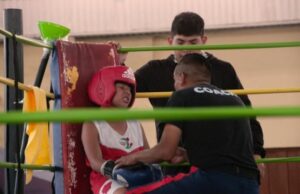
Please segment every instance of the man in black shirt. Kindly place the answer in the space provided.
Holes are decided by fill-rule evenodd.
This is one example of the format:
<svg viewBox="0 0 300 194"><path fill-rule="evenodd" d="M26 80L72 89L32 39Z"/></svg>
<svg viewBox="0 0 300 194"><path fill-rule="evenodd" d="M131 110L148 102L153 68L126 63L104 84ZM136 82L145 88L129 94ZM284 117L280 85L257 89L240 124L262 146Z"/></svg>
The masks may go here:
<svg viewBox="0 0 300 194"><path fill-rule="evenodd" d="M196 51L175 51L174 54L163 60L153 60L144 65L135 72L137 84L137 92L149 92L170 91L174 91L173 80L173 72L177 64L185 54ZM191 12L184 12L179 14L174 18L171 29L171 36L168 40L170 45L183 45L206 44L207 38L204 33L204 21L198 14ZM197 51L200 53L208 60L211 66L211 83L216 86L223 89L244 89L232 65L229 63L218 59L211 54L201 51ZM265 151L263 147L264 142L262 129L259 122L253 117L250 122L253 139L253 149L256 158L263 157L265 156ZM149 100L153 107L164 107L167 102L168 98L150 98ZM240 96L246 106L251 106L251 103L247 95ZM158 127L159 121L156 122L157 134L157 140L160 139L162 132Z"/></svg>
<svg viewBox="0 0 300 194"><path fill-rule="evenodd" d="M123 157L116 161L120 165L131 165L139 162L150 163L165 161L170 161L174 163L178 163L185 160L190 162L191 166L196 166L198 169L185 176L177 176L171 181L164 181L157 187L151 187L151 190L144 189L146 193L160 194L164 193L173 194L191 193L196 194L259 194L258 184L259 174L253 155L253 145L249 119L245 118L231 119L196 120L188 121L173 121L161 122L160 124L164 129L159 143L151 149ZM220 89L210 84L211 77L209 61L200 54L195 53L185 55L176 67L174 73L174 86L176 90L167 103L167 107L197 107L234 106L243 107L244 104L240 98L234 94ZM178 148L178 143L182 139L185 150Z"/></svg>

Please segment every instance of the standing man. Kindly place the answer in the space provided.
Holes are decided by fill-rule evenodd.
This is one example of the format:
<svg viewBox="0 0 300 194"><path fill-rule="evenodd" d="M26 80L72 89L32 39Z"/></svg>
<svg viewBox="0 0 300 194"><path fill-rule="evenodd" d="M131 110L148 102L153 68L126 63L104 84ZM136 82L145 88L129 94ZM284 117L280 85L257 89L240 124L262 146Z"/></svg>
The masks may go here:
<svg viewBox="0 0 300 194"><path fill-rule="evenodd" d="M194 166L199 168L188 175L175 177L173 181L165 181L166 184L156 184L156 186L150 186L151 190L146 189L141 193L161 194L165 193L172 194L199 194L203 193L208 194L258 194L259 190L258 186L259 172L253 157L253 145L250 127L250 121L246 118L232 119L197 120L189 121L173 121L161 122L160 124L164 129L160 140L158 144L150 149L122 157L115 162L119 165L131 165L139 162L150 163L165 161L170 161L174 163L178 163L187 160ZM240 98L234 94L220 89L210 84L211 77L209 61L200 54L194 53L185 55L176 67L174 73L174 86L176 90L167 103L167 107L201 107L224 106L236 106L243 107L244 105ZM180 151L178 145L181 139L186 152Z"/></svg>
<svg viewBox="0 0 300 194"><path fill-rule="evenodd" d="M137 92L147 92L170 91L174 91L173 73L178 61L180 61L183 56L188 53L194 52L196 51L175 51L174 54L163 60L153 60L144 65L135 72L137 84ZM170 45L201 45L206 43L207 37L204 33L204 20L198 14L191 12L182 12L175 17L172 23L171 31L171 35L168 40ZM232 65L229 63L218 59L211 54L201 51L199 51L209 62L211 66L210 68L211 74L211 83L216 86L223 89L244 89ZM256 158L265 157L265 151L263 147L264 142L262 129L259 122L254 117L250 121L251 129L253 137L253 150ZM164 107L167 102L168 98L150 98L149 100L153 107ZM250 106L252 105L247 95L240 96L245 105ZM156 122L157 135L157 139L160 140L163 130L158 128L158 122Z"/></svg>

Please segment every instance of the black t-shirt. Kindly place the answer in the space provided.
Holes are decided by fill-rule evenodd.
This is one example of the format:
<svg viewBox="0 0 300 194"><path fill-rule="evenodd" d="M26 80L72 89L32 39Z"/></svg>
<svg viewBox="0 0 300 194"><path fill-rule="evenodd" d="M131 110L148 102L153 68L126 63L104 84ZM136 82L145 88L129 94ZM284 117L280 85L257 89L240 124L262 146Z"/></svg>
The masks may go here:
<svg viewBox="0 0 300 194"><path fill-rule="evenodd" d="M208 169L228 164L231 164L250 169L257 170L257 167L253 157L251 132L249 119L244 118L242 119L225 119L182 121L170 121L166 122L176 126L182 130L182 137L183 145L186 149L191 164L197 166L202 169ZM200 84L199 86L184 89L173 93L167 104L168 107L202 107L239 106L245 106L239 97L229 92L220 89L214 86L206 84ZM162 122L160 127L163 127L165 123Z"/></svg>
<svg viewBox="0 0 300 194"><path fill-rule="evenodd" d="M174 86L173 73L176 65L173 54L166 59L160 60L153 60L144 65L135 72L136 79L137 83L137 92L153 92L170 91L174 91ZM223 89L244 89L234 69L230 63L220 60L208 53L205 53L211 67L211 73L212 77L211 84ZM263 148L264 143L262 129L258 121L253 117L250 121L251 128L253 136L254 147L253 148L255 153L264 156L265 152ZM150 102L154 108L157 107L165 107L168 100L167 98L149 98ZM251 106L251 103L247 95L240 96L246 106ZM158 140L160 139L162 132L158 127L157 129L157 136Z"/></svg>

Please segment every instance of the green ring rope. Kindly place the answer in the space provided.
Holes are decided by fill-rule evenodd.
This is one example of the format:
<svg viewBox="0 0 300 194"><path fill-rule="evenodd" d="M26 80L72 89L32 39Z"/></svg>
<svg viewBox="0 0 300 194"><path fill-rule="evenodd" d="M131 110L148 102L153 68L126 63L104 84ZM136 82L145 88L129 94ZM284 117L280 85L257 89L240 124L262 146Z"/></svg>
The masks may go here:
<svg viewBox="0 0 300 194"><path fill-rule="evenodd" d="M127 47L121 48L120 47L119 52L134 52L155 51L162 51L183 50L218 50L239 49L249 49L268 48L272 48L293 47L300 47L300 42L298 41L294 41L296 42L279 42L257 43L249 43L233 44L211 45L193 45L171 46L159 46L137 47ZM25 36L16 35L16 37L17 41L33 46L47 48L52 48L52 46L48 44L45 44L39 41L32 39L24 37ZM0 34L2 34L7 37L12 37L12 33L10 32L0 28Z"/></svg>
<svg viewBox="0 0 300 194"><path fill-rule="evenodd" d="M15 35L17 41L22 43L37 47L47 48L51 49L52 47L51 45L43 43L39 41L32 39L19 35ZM7 37L10 38L12 38L13 34L10 32L6 30L0 28L0 34L2 34Z"/></svg>
<svg viewBox="0 0 300 194"><path fill-rule="evenodd" d="M300 157L284 157L280 158L266 158L258 159L255 161L259 164L260 163L277 163L292 162L300 162Z"/></svg>
<svg viewBox="0 0 300 194"><path fill-rule="evenodd" d="M38 122L43 122L47 121L52 122L62 122L60 121L76 123L87 121L102 120L114 121L121 120L134 120L132 119L143 120L155 119L162 120L174 120L215 119L240 118L262 116L272 116L276 117L283 116L300 116L300 106L296 107L262 107L258 108L244 107L223 107L201 108L164 108L152 110L148 110L134 109L130 110L126 109L102 109L98 108L72 109L67 109L55 111L41 112L26 112L28 113L10 111L10 112L0 113L0 123L15 123Z"/></svg>
<svg viewBox="0 0 300 194"><path fill-rule="evenodd" d="M128 48L124 47L119 49L119 52L132 52L151 51L161 51L182 50L219 50L240 49L249 49L268 48L272 48L293 47L298 47L300 46L300 42L271 42L269 43L249 43L233 44L213 45L191 45L171 46L166 46L138 47Z"/></svg>
<svg viewBox="0 0 300 194"><path fill-rule="evenodd" d="M38 170L55 171L57 170L57 168L52 166L48 166L36 165L25 164L21 164L21 169L25 169ZM16 169L18 164L17 163L5 162L0 162L0 168Z"/></svg>
<svg viewBox="0 0 300 194"><path fill-rule="evenodd" d="M284 157L280 158L266 158L258 159L257 158L256 163L260 164L261 163L285 163L300 162L300 157ZM26 164L21 164L21 169L41 170L51 171L53 171L52 172L57 170L57 168L53 166L32 165ZM5 162L0 162L0 169L3 168L13 169L17 168L17 163ZM185 163L177 164L172 164L167 162L164 162L160 163L160 166L176 167L179 166L190 166L190 164L186 162Z"/></svg>
<svg viewBox="0 0 300 194"><path fill-rule="evenodd" d="M257 159L256 162L258 164L265 163L263 164L272 163L287 163L300 162L300 157L283 157L281 158L265 158ZM191 165L187 162L186 162L179 164L173 164L166 162L162 162L161 164L160 162L160 166L172 167L183 166L189 166Z"/></svg>

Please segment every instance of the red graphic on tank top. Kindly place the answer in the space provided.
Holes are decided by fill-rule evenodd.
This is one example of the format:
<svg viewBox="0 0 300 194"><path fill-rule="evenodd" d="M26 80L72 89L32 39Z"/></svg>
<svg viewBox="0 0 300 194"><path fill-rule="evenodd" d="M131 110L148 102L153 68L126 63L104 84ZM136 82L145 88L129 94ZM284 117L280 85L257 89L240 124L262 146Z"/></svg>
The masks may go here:
<svg viewBox="0 0 300 194"><path fill-rule="evenodd" d="M130 149L132 147L133 143L131 142L130 141L128 137L126 138L121 138L119 141L119 143L123 146L124 146L125 149Z"/></svg>

